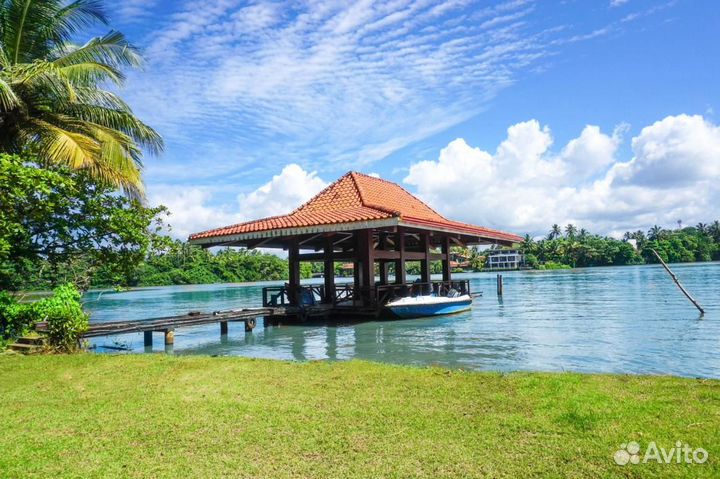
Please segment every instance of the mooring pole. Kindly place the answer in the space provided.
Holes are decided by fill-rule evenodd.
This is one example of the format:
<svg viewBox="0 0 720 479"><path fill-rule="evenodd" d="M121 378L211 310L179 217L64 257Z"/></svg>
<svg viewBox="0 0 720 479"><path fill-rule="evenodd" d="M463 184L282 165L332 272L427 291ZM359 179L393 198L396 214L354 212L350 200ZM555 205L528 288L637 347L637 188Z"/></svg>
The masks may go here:
<svg viewBox="0 0 720 479"><path fill-rule="evenodd" d="M501 274L497 274L497 294L498 296L502 296L503 294L503 279Z"/></svg>
<svg viewBox="0 0 720 479"><path fill-rule="evenodd" d="M671 277L675 283L684 294L693 304L700 312L704 316L704 310L699 304L682 285L674 273L670 269L657 252L653 249L651 250Z"/></svg>

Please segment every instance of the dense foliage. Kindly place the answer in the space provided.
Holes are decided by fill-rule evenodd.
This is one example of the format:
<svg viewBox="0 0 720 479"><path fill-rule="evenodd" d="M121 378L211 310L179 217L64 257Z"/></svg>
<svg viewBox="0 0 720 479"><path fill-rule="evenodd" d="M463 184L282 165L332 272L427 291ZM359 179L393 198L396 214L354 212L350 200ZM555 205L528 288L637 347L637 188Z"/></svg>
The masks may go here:
<svg viewBox="0 0 720 479"><path fill-rule="evenodd" d="M38 168L36 164L15 155L0 154L0 289L47 289L67 281L86 287L99 270L109 283L126 284L134 274L138 265L152 249L164 249L169 241L158 234L163 226L162 217L166 211L165 207L148 208L138 201L117 194L112 187L92 181L86 173L71 170L66 167Z"/></svg>
<svg viewBox="0 0 720 479"><path fill-rule="evenodd" d="M167 250L150 255L133 273L129 281L121 284L133 286L168 285L175 284L196 284L234 282L246 282L266 280L282 280L288 278L288 268L287 261L276 256L255 250L242 250L224 249L216 253L177 241ZM99 286L116 284L101 272L94 283ZM303 277L310 277L309 265L305 266Z"/></svg>
<svg viewBox="0 0 720 479"><path fill-rule="evenodd" d="M674 230L668 230L655 226L646 233L639 231L625 233L623 240L591 234L583 229L578 230L573 224L567 225L563 232L558 225L554 224L546 238L536 241L527 234L521 246L528 266L539 268L567 266L576 267L622 265L659 262L651 250L655 249L665 262L683 262L720 260L720 223L716 221L709 226L701 223L694 227L679 228Z"/></svg>
<svg viewBox="0 0 720 479"><path fill-rule="evenodd" d="M107 25L107 19L99 0L0 0L0 152L17 153L34 153L43 165L61 165L85 171L95 179L123 189L132 196L142 196L141 162L142 150L157 152L163 148L162 139L155 131L136 118L128 105L117 95L102 88L110 84L121 85L124 79L123 69L138 67L143 61L137 50L118 31L111 31L103 36L92 38L80 46L71 40L97 24Z"/></svg>
<svg viewBox="0 0 720 479"><path fill-rule="evenodd" d="M51 296L32 303L21 303L5 292L0 292L0 321L2 339L12 339L30 331L39 322L46 322L49 344L60 351L72 351L79 346L78 340L88 327L88 316L83 310L80 302L81 294L73 284L65 284L56 288Z"/></svg>

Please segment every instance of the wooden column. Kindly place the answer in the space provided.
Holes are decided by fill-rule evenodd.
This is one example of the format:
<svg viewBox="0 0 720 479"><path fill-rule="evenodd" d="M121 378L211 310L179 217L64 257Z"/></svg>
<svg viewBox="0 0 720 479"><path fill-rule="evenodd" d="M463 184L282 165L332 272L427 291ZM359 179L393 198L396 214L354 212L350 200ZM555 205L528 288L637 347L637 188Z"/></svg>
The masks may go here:
<svg viewBox="0 0 720 479"><path fill-rule="evenodd" d="M423 232L420 236L421 242L421 246L424 256L421 262L421 281L424 283L429 283L430 281L431 266L430 261L430 240L429 233Z"/></svg>
<svg viewBox="0 0 720 479"><path fill-rule="evenodd" d="M358 249L359 271L360 285L363 290L363 301L365 305L370 305L373 298L375 281L374 280L374 251L372 237L372 230L368 229L359 231L358 236Z"/></svg>
<svg viewBox="0 0 720 479"><path fill-rule="evenodd" d="M442 261L442 277L443 281L451 281L450 253L450 240L448 236L443 237L441 246L443 258Z"/></svg>
<svg viewBox="0 0 720 479"><path fill-rule="evenodd" d="M295 306L299 304L300 269L299 254L299 247L297 239L291 239L288 249L289 282L289 298L290 304Z"/></svg>
<svg viewBox="0 0 720 479"><path fill-rule="evenodd" d="M334 267L333 252L333 238L329 236L325 238L324 249L324 284L325 294L324 303L333 303L335 296Z"/></svg>
<svg viewBox="0 0 720 479"><path fill-rule="evenodd" d="M396 235L396 248L399 253L399 258L395 262L395 284L402 284L406 283L405 258L405 237L404 232L402 228L398 227Z"/></svg>
<svg viewBox="0 0 720 479"><path fill-rule="evenodd" d="M387 285L388 283L389 266L389 262L385 260L381 260L379 263L379 276L380 276L379 280L380 284Z"/></svg>

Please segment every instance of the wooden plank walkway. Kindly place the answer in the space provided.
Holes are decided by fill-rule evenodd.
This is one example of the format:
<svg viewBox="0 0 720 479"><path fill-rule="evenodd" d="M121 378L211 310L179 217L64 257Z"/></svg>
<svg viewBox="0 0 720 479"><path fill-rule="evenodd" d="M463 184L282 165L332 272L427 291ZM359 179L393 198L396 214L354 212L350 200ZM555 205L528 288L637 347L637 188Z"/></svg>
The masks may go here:
<svg viewBox="0 0 720 479"><path fill-rule="evenodd" d="M261 316L282 316L288 314L288 308L279 308L265 307L263 308L247 308L236 310L220 311L209 313L193 312L183 315L140 320L117 321L90 323L88 331L82 336L86 338L140 332L145 332L145 346L152 346L152 332L163 332L165 336L165 344L174 344L174 330L178 328L216 323L220 323L221 334L227 334L227 328L228 322L245 322L245 331L252 331L256 324L256 317Z"/></svg>

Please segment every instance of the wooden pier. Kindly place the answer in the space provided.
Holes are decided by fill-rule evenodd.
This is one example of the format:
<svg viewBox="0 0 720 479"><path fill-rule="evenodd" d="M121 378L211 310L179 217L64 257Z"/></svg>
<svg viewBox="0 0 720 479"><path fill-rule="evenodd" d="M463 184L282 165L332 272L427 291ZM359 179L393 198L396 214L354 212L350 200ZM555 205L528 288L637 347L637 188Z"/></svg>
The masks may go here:
<svg viewBox="0 0 720 479"><path fill-rule="evenodd" d="M237 310L221 311L209 313L193 312L183 315L149 319L91 323L88 330L82 337L87 338L140 332L144 332L144 343L146 347L152 347L152 333L159 332L164 333L165 345L172 345L174 341L174 331L179 328L219 323L221 335L228 333L228 322L244 322L245 332L251 332L257 324L257 317L263 316L268 317L275 317L286 316L292 312L285 308L262 307L264 308L246 308Z"/></svg>

